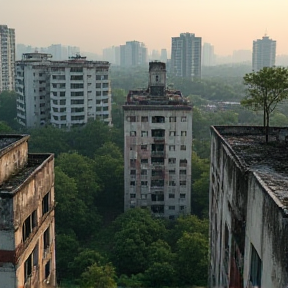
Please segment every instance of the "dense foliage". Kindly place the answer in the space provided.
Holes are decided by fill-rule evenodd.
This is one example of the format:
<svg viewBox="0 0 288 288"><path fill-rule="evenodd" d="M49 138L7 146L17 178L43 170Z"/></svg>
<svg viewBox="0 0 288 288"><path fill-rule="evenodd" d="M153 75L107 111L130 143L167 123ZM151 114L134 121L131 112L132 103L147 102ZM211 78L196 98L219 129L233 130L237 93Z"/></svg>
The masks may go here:
<svg viewBox="0 0 288 288"><path fill-rule="evenodd" d="M148 75L147 69L140 68L128 70L113 68L111 74L113 91L112 110L114 127L109 127L98 121L91 121L85 127L65 131L49 126L37 129L21 130L21 133L30 133L29 151L34 152L51 152L55 154L56 237L57 275L61 287L117 287L178 287L190 285L207 285L208 247L209 157L210 153L210 125L232 125L261 124L262 116L240 107L239 102L244 96L244 88L241 71L248 68L238 67L234 76L230 67L221 67L218 74L216 68L206 71L206 75L202 82L193 82L186 80L168 78L168 84L182 91L193 102L193 123L192 186L192 215L172 221L154 219L146 209L133 209L123 214L124 177L123 148L124 144L123 129L123 114L122 107L129 89L140 87L147 87ZM16 97L14 93L4 92L0 95L0 132L11 133L20 131L15 121L16 113ZM287 107L284 102L271 116L271 125L288 125ZM221 74L229 76L220 78ZM234 102L226 104L222 101Z"/></svg>

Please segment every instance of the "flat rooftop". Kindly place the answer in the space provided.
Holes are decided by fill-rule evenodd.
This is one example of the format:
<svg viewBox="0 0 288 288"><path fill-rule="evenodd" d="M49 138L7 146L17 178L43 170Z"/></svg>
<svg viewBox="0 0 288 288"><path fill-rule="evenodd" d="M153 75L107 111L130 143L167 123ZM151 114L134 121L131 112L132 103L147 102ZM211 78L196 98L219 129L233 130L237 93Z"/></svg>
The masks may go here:
<svg viewBox="0 0 288 288"><path fill-rule="evenodd" d="M0 134L0 157L2 153L5 152L6 149L8 149L16 144L16 142L20 140L22 141L26 141L30 136L26 135L12 134Z"/></svg>
<svg viewBox="0 0 288 288"><path fill-rule="evenodd" d="M4 134L6 135L0 135L0 152L10 145L16 142L22 138L23 138L23 135L8 135Z"/></svg>
<svg viewBox="0 0 288 288"><path fill-rule="evenodd" d="M162 96L152 95L149 90L149 88L147 89L142 89L130 90L127 96L127 100L125 104L126 106L129 105L155 105L186 106L191 106L191 104L188 99L182 95L181 91L177 90L166 89L162 92L164 92Z"/></svg>
<svg viewBox="0 0 288 288"><path fill-rule="evenodd" d="M14 195L18 190L17 188L21 186L23 184L33 175L36 170L42 166L42 165L48 158L53 157L53 154L28 154L28 161L26 165L20 170L16 173L11 175L11 176L8 180L3 182L0 186L0 196L6 196L4 195L10 196Z"/></svg>
<svg viewBox="0 0 288 288"><path fill-rule="evenodd" d="M280 127L270 127L269 142L265 143L264 127L256 126L212 126L212 133L217 133L230 148L232 153L242 169L254 172L258 175L263 183L261 183L278 205L288 214L288 128Z"/></svg>

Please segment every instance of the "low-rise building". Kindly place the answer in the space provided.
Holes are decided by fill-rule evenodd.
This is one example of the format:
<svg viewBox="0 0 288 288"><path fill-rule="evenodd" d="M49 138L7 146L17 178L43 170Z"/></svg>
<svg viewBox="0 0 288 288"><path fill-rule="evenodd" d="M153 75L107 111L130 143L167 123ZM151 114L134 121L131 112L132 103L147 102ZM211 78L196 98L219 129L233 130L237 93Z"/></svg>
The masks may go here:
<svg viewBox="0 0 288 288"><path fill-rule="evenodd" d="M0 135L0 288L33 288L56 287L55 241L54 198L54 158L53 154L28 154L28 142L29 136L25 135Z"/></svg>
<svg viewBox="0 0 288 288"><path fill-rule="evenodd" d="M228 287L242 288L261 287L285 288L288 284L288 272L287 268L288 258L288 158L287 148L288 128L270 128L270 143L265 143L264 127L240 127L218 126L211 129L212 138L211 143L210 203L210 268L209 287L223 288Z"/></svg>

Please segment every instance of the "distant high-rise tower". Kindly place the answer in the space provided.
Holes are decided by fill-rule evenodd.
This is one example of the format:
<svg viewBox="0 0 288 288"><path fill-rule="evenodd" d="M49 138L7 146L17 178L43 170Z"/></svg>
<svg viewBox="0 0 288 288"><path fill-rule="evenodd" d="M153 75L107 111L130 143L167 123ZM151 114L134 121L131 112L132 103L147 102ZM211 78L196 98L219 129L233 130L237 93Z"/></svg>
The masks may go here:
<svg viewBox="0 0 288 288"><path fill-rule="evenodd" d="M129 67L142 65L147 63L147 49L144 43L143 43L136 41L129 41L124 45L120 45L120 65L125 67Z"/></svg>
<svg viewBox="0 0 288 288"><path fill-rule="evenodd" d="M209 43L205 43L203 44L202 53L202 66L213 66L215 65L215 61L214 46Z"/></svg>
<svg viewBox="0 0 288 288"><path fill-rule="evenodd" d="M178 77L191 78L189 79L201 78L201 57L202 37L196 37L195 34L189 33L181 33L179 37L172 37L171 62L171 73Z"/></svg>
<svg viewBox="0 0 288 288"><path fill-rule="evenodd" d="M0 25L0 93L4 90L14 90L15 88L15 30L7 27L6 25Z"/></svg>
<svg viewBox="0 0 288 288"><path fill-rule="evenodd" d="M258 39L255 41L253 41L253 49L252 64L252 68L254 71L258 71L264 67L271 67L275 65L276 51L276 41L269 39L269 37L265 35L261 38L263 39Z"/></svg>

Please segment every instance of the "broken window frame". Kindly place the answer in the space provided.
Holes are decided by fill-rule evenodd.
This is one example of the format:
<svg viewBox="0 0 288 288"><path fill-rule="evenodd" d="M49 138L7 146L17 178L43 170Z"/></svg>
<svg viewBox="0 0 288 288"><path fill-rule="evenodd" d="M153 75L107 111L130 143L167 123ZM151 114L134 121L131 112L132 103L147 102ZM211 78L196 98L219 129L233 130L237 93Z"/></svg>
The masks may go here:
<svg viewBox="0 0 288 288"><path fill-rule="evenodd" d="M51 203L51 198L50 194L51 195L50 191L43 197L42 202L42 216L49 212Z"/></svg>
<svg viewBox="0 0 288 288"><path fill-rule="evenodd" d="M37 210L34 210L25 220L23 223L22 228L22 239L23 243L28 239L33 230L37 225Z"/></svg>

